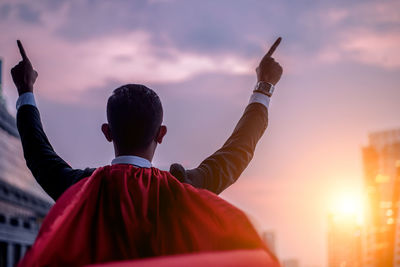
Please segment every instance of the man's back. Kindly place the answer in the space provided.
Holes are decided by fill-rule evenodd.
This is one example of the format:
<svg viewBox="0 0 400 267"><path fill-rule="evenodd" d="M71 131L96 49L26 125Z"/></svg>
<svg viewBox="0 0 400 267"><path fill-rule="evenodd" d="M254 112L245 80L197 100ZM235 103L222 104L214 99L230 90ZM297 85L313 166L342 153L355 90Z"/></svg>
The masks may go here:
<svg viewBox="0 0 400 267"><path fill-rule="evenodd" d="M76 265L168 255L200 252L242 249L267 249L247 218L241 211L207 190L197 189L190 185L181 183L168 172L153 168L138 168L128 164L118 164L99 168L90 177L83 179L68 189L58 200L46 218L40 231L37 241L20 264L28 267L33 263L40 266L55 265L59 266L72 264Z"/></svg>

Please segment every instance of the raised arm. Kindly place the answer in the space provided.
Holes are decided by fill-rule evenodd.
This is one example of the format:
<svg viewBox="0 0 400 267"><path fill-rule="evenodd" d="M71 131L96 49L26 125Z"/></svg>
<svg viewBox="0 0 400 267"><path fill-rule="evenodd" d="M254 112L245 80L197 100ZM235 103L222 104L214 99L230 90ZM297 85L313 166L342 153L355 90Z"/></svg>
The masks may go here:
<svg viewBox="0 0 400 267"><path fill-rule="evenodd" d="M279 37L263 58L256 70L258 82L249 103L231 135L221 148L202 162L196 169L185 170L180 164L175 164L171 165L170 172L182 182L191 184L197 188L203 188L218 194L236 181L252 159L256 145L266 129L268 122L268 106L274 87L279 80L282 74L282 67L271 57L281 40Z"/></svg>
<svg viewBox="0 0 400 267"><path fill-rule="evenodd" d="M17 104L17 126L21 138L25 159L28 167L37 181L48 194L55 200L71 185L83 178L91 175L95 169L86 168L85 170L73 169L61 158L58 156L52 147L43 129L40 117L39 111L36 106L33 94L33 85L38 75L34 69L24 50L20 41L17 40L22 59L11 71L12 77L18 91L19 97Z"/></svg>

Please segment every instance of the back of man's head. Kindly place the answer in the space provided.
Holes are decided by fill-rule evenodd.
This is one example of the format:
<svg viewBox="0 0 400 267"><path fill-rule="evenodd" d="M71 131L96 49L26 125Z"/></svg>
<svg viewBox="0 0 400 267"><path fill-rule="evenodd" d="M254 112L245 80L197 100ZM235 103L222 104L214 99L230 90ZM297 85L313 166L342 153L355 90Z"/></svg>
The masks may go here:
<svg viewBox="0 0 400 267"><path fill-rule="evenodd" d="M154 91L144 85L136 84L126 84L114 90L112 95L109 97L107 105L107 118L108 122L114 142L118 147L127 150L141 150L147 148L151 142L155 139L161 125L163 117L163 111L160 99Z"/></svg>

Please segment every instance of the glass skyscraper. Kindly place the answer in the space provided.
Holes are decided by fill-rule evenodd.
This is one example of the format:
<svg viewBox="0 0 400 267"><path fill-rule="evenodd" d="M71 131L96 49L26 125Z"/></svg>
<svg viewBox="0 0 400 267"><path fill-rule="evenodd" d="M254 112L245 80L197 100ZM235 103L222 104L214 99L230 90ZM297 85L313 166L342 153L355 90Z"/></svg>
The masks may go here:
<svg viewBox="0 0 400 267"><path fill-rule="evenodd" d="M364 178L364 182L367 198L367 208L364 244L364 250L365 266L400 266L400 222L399 218L400 198L400 129L372 133L369 137L369 145L363 148Z"/></svg>

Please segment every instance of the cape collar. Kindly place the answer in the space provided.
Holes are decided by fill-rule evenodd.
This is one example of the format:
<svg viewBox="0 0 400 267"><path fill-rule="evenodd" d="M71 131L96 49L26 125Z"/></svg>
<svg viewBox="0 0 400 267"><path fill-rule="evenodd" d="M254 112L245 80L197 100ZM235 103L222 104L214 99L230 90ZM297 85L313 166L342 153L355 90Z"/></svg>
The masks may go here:
<svg viewBox="0 0 400 267"><path fill-rule="evenodd" d="M137 167L147 168L151 168L152 166L151 162L148 160L144 158L137 156L129 155L125 155L123 156L119 156L113 159L111 163L112 165L117 164L129 164L133 165Z"/></svg>

